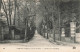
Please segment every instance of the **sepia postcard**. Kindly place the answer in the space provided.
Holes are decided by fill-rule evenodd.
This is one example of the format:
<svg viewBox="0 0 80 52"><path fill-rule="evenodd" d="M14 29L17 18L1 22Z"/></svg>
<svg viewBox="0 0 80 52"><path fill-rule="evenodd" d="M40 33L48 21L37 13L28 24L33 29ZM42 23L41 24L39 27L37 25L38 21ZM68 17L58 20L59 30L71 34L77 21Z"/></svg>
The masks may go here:
<svg viewBox="0 0 80 52"><path fill-rule="evenodd" d="M0 52L80 52L80 0L0 0Z"/></svg>

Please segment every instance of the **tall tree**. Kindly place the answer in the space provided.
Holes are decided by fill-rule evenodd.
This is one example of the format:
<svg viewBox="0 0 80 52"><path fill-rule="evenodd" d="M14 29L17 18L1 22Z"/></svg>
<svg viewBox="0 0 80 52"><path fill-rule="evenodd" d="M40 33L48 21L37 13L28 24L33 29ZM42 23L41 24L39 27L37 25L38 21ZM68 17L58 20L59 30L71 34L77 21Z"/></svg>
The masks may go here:
<svg viewBox="0 0 80 52"><path fill-rule="evenodd" d="M4 0L2 2L3 9L6 15L7 20L7 24L9 28L9 20L8 16L7 7L4 1Z"/></svg>
<svg viewBox="0 0 80 52"><path fill-rule="evenodd" d="M0 0L0 11L1 9L2 0Z"/></svg>

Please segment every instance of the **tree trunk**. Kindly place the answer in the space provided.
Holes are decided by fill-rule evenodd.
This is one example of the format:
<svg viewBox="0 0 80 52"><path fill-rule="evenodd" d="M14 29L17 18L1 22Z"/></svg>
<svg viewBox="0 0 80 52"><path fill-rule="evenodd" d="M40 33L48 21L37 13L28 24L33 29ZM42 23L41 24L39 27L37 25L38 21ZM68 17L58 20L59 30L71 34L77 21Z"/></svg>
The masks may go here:
<svg viewBox="0 0 80 52"><path fill-rule="evenodd" d="M16 11L17 7L16 9L17 5L17 0L14 0L15 5L14 16L14 20L13 25L15 25L15 21L16 15Z"/></svg>
<svg viewBox="0 0 80 52"><path fill-rule="evenodd" d="M19 11L19 7L17 7L18 13L18 25L20 28L20 20Z"/></svg>
<svg viewBox="0 0 80 52"><path fill-rule="evenodd" d="M24 41L28 40L27 33L28 21L26 17L25 24L25 36Z"/></svg>
<svg viewBox="0 0 80 52"><path fill-rule="evenodd" d="M11 30L12 37L13 41L15 37L14 33L14 30Z"/></svg>
<svg viewBox="0 0 80 52"><path fill-rule="evenodd" d="M3 31L1 31L2 33L2 40L4 40L3 28L3 26L1 30Z"/></svg>
<svg viewBox="0 0 80 52"><path fill-rule="evenodd" d="M44 25L44 38L45 36L45 23Z"/></svg>
<svg viewBox="0 0 80 52"><path fill-rule="evenodd" d="M9 14L10 24L11 26L11 9L10 6L11 8L11 4L10 0L9 1Z"/></svg>
<svg viewBox="0 0 80 52"><path fill-rule="evenodd" d="M59 40L61 41L61 22L60 11L59 7L60 3L60 0L59 1L58 7L58 11L59 21L59 36L60 36Z"/></svg>
<svg viewBox="0 0 80 52"><path fill-rule="evenodd" d="M27 23L25 26L25 38L26 40L27 30Z"/></svg>
<svg viewBox="0 0 80 52"><path fill-rule="evenodd" d="M48 33L48 22L47 25L47 40L49 38L48 35L49 31ZM47 18L47 23L48 21L48 16Z"/></svg>
<svg viewBox="0 0 80 52"><path fill-rule="evenodd" d="M53 39L55 43L55 27L54 16L51 17L53 17L52 21L53 19L53 32L52 30L53 34ZM53 14L52 13L52 15L53 15Z"/></svg>
<svg viewBox="0 0 80 52"><path fill-rule="evenodd" d="M2 0L0 0L0 10L1 12L1 8Z"/></svg>
<svg viewBox="0 0 80 52"><path fill-rule="evenodd" d="M9 26L9 39L12 39L11 28Z"/></svg>
<svg viewBox="0 0 80 52"><path fill-rule="evenodd" d="M48 26L47 29L47 39L49 38L48 34L49 36L48 32L49 33L48 31Z"/></svg>
<svg viewBox="0 0 80 52"><path fill-rule="evenodd" d="M54 26L53 33L53 39L55 43L55 28Z"/></svg>
<svg viewBox="0 0 80 52"><path fill-rule="evenodd" d="M53 10L52 15L53 27L52 34L53 32L53 40L55 43L55 21L53 20L55 20L54 16L54 12ZM55 6L55 0L54 1L54 8ZM53 6L52 9L54 9Z"/></svg>
<svg viewBox="0 0 80 52"><path fill-rule="evenodd" d="M11 23L11 18L10 9L11 11L10 7L11 3L10 5L10 0L9 1L9 23L10 21L9 30L9 34L12 35L11 32L11 27L10 29Z"/></svg>

